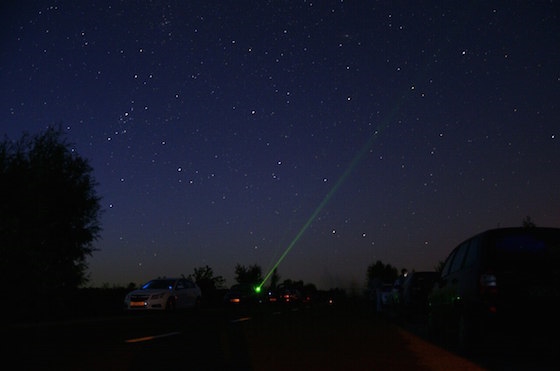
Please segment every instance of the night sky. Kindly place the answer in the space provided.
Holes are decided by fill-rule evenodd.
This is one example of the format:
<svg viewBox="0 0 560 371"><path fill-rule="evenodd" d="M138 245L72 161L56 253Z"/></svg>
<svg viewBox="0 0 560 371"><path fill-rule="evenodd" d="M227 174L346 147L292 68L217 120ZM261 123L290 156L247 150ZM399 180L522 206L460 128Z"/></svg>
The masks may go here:
<svg viewBox="0 0 560 371"><path fill-rule="evenodd" d="M560 3L552 1L379 1L14 1L1 4L0 73L0 128L10 139L19 139L23 133L40 134L50 125L61 126L78 154L90 161L101 201L101 234L88 267L92 285L141 283L156 276L190 275L195 267L208 265L231 286L236 264L261 266L265 275L292 243L292 248L278 267L280 277L314 283L320 288L363 286L368 266L378 260L409 270L431 270L459 243L474 234L493 227L520 226L527 215L539 226L560 227Z"/></svg>

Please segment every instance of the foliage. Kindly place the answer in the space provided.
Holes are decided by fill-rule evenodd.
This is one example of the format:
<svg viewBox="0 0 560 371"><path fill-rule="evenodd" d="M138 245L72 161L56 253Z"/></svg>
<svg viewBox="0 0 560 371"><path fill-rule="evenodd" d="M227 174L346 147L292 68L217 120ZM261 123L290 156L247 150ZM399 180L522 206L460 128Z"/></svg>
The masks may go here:
<svg viewBox="0 0 560 371"><path fill-rule="evenodd" d="M277 268L275 268L272 273L270 277L270 286L269 286L272 290L276 289L280 281L280 276L278 273Z"/></svg>
<svg viewBox="0 0 560 371"><path fill-rule="evenodd" d="M289 289L294 289L299 291L302 293L314 294L318 291L314 283L304 283L304 281L303 280L299 280L295 281L290 279L285 279L282 283L277 286L282 288Z"/></svg>
<svg viewBox="0 0 560 371"><path fill-rule="evenodd" d="M192 276L191 277L197 284L201 289L204 292L211 290L222 289L225 284L225 279L221 276L215 276L212 268L207 265L202 267L195 268Z"/></svg>
<svg viewBox="0 0 560 371"><path fill-rule="evenodd" d="M532 228L536 227L536 224L535 224L530 216L526 216L523 221L523 224L522 224L524 228Z"/></svg>
<svg viewBox="0 0 560 371"><path fill-rule="evenodd" d="M285 279L279 286L286 288L291 289L303 290L304 284L303 280L293 281L295 280L289 279Z"/></svg>
<svg viewBox="0 0 560 371"><path fill-rule="evenodd" d="M95 184L92 174L92 169L87 161L76 154L70 144L63 139L61 130L50 128L43 133L32 137L25 133L19 141L11 141L6 138L0 145L0 276L5 287L25 288L28 296L34 294L52 294L56 291L74 289L87 282L85 273L87 268L86 259L95 250L91 243L98 238L101 229L99 221L100 205L94 189Z"/></svg>
<svg viewBox="0 0 560 371"><path fill-rule="evenodd" d="M389 264L384 264L379 260L374 264L369 265L367 269L367 276L368 286L370 286L385 283L392 283L399 277L398 269Z"/></svg>
<svg viewBox="0 0 560 371"><path fill-rule="evenodd" d="M237 264L235 268L235 280L240 284L247 284L256 285L261 283L262 279L262 272L261 267L255 264L248 267L242 266L244 265Z"/></svg>

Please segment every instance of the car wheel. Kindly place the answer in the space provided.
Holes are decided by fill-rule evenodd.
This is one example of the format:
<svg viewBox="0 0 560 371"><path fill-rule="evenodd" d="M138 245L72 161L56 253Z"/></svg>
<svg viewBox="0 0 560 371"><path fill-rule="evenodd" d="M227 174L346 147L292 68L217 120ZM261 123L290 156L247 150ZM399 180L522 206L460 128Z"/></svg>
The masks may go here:
<svg viewBox="0 0 560 371"><path fill-rule="evenodd" d="M174 299L173 298L169 298L167 301L166 306L166 311L170 312L174 312L176 309L176 303Z"/></svg>

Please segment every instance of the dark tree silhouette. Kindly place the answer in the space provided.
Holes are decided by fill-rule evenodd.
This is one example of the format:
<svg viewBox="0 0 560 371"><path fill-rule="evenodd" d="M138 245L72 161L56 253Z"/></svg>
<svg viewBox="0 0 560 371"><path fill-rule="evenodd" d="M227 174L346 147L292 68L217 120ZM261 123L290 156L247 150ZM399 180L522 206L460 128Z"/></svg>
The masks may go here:
<svg viewBox="0 0 560 371"><path fill-rule="evenodd" d="M261 267L255 264L248 267L242 266L244 265L237 264L235 268L235 280L240 284L247 284L256 285L261 283L262 279L262 271Z"/></svg>
<svg viewBox="0 0 560 371"><path fill-rule="evenodd" d="M192 278L197 284L203 292L211 290L222 289L225 283L225 279L221 276L215 276L212 268L207 265L203 267L194 268L194 272Z"/></svg>
<svg viewBox="0 0 560 371"><path fill-rule="evenodd" d="M277 270L277 268L275 268L272 273L270 277L270 286L269 286L271 290L275 290L277 287L280 281L280 277L281 278Z"/></svg>
<svg viewBox="0 0 560 371"><path fill-rule="evenodd" d="M377 281L383 283L392 283L398 278L399 274L397 268L389 264L384 264L379 260L374 264L369 265L367 269L367 275L368 287L373 281Z"/></svg>
<svg viewBox="0 0 560 371"><path fill-rule="evenodd" d="M220 290L224 289L225 279L221 276L215 276L213 270L210 266L206 265L194 269L194 273L188 277L196 282L202 292L202 304L206 305L214 303L219 303L223 298L223 294Z"/></svg>
<svg viewBox="0 0 560 371"><path fill-rule="evenodd" d="M23 292L25 297L35 301L45 297L61 296L87 282L86 270L87 266L86 259L95 250L91 243L98 238L100 231L100 205L94 189L95 184L89 162L78 155L64 138L60 129L49 128L44 133L34 136L24 134L19 141L11 141L6 138L0 145L0 276L4 285L13 296Z"/></svg>
<svg viewBox="0 0 560 371"><path fill-rule="evenodd" d="M523 227L526 228L532 228L536 227L536 224L535 224L530 216L526 216L523 220Z"/></svg>

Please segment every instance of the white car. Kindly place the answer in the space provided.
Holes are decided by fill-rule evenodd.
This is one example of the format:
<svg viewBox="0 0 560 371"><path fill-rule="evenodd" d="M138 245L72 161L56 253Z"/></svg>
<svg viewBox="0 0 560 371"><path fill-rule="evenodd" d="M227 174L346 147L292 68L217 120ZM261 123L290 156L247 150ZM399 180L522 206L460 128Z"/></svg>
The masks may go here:
<svg viewBox="0 0 560 371"><path fill-rule="evenodd" d="M180 308L194 308L201 302L201 289L192 281L185 278L162 278L152 280L143 285L140 289L131 292L127 294L124 300L124 308L127 310L166 310L171 311Z"/></svg>

